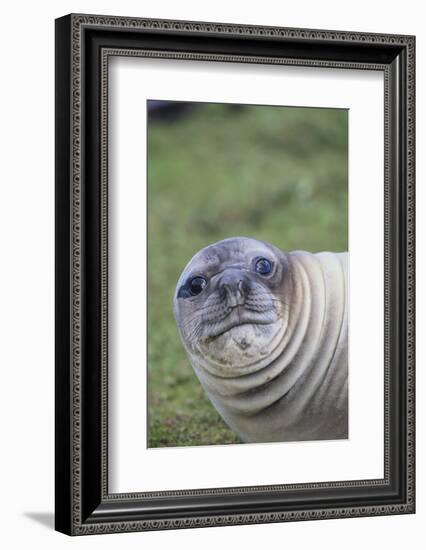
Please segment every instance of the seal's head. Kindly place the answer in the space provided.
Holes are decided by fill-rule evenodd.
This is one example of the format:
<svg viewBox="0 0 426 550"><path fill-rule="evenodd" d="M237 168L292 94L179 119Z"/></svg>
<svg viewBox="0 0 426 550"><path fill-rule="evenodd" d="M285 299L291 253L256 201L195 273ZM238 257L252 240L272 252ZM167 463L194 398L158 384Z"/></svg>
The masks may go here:
<svg viewBox="0 0 426 550"><path fill-rule="evenodd" d="M225 377L241 376L259 370L272 361L278 350L287 322L288 311L284 296L288 294L291 283L289 264L285 254L268 243L245 237L234 237L208 246L196 254L187 265L178 282L174 299L174 311L181 337L187 351L194 363L215 375Z"/></svg>

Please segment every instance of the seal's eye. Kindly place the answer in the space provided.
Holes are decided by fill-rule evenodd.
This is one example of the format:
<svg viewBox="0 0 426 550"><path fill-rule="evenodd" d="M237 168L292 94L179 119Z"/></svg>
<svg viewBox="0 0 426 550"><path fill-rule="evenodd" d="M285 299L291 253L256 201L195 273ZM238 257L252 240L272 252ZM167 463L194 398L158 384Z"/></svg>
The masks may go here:
<svg viewBox="0 0 426 550"><path fill-rule="evenodd" d="M189 280L187 284L188 284L188 288L190 292L193 296L200 294L206 285L207 284L206 280L203 277L197 276Z"/></svg>
<svg viewBox="0 0 426 550"><path fill-rule="evenodd" d="M272 265L270 261L265 258L260 258L256 260L255 267L255 271L260 274L262 275L266 275L270 273L272 269Z"/></svg>

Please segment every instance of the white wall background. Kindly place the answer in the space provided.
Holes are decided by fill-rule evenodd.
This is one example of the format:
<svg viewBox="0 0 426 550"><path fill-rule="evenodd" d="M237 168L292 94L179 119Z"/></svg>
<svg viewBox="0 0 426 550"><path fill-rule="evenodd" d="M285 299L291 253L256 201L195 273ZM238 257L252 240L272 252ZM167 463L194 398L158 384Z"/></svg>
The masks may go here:
<svg viewBox="0 0 426 550"><path fill-rule="evenodd" d="M206 549L239 545L254 550L266 544L301 548L354 549L363 546L396 549L413 544L416 549L424 535L423 527L426 520L425 450L426 380L423 368L425 357L425 241L425 160L421 153L425 151L426 35L421 1L361 0L355 2L300 0L293 2L218 0L212 2L160 0L145 3L126 0L87 0L83 3L57 0L53 2L16 2L5 4L2 9L0 115L1 162L0 227L2 260L0 292L1 375L0 392L1 444L0 467L0 543L7 549L34 547L61 549L70 546L83 548L165 548L171 546ZM54 123L54 18L70 12L79 12L332 29L413 34L417 34L417 132L418 279L418 503L416 515L311 522L88 537L71 539L53 531L53 415L54 253L53 171Z"/></svg>

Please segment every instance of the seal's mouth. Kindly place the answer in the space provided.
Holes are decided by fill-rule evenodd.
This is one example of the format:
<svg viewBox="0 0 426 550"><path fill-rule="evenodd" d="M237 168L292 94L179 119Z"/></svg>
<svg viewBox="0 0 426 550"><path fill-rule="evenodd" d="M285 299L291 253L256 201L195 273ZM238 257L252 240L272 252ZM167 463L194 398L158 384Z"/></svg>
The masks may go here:
<svg viewBox="0 0 426 550"><path fill-rule="evenodd" d="M232 331L232 329L243 326L244 325L253 325L251 326L259 325L263 325L270 324L270 322L258 322L243 321L238 323L233 323L228 326L220 331L214 334L210 334L208 338L208 340L213 340L218 338L223 335Z"/></svg>
<svg viewBox="0 0 426 550"><path fill-rule="evenodd" d="M276 321L276 315L273 311L258 313L257 314L246 309L242 306L235 306L226 318L209 326L209 329L205 339L208 342L216 339L230 332L234 329L241 327L245 325L250 325L254 326L259 325L267 325Z"/></svg>

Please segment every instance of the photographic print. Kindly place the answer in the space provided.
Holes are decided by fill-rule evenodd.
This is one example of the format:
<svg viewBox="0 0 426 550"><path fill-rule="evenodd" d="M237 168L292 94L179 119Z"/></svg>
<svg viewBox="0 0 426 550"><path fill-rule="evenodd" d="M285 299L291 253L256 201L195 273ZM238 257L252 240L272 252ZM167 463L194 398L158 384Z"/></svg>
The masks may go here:
<svg viewBox="0 0 426 550"><path fill-rule="evenodd" d="M348 439L348 113L345 109L149 100L147 104L148 228L148 448Z"/></svg>

